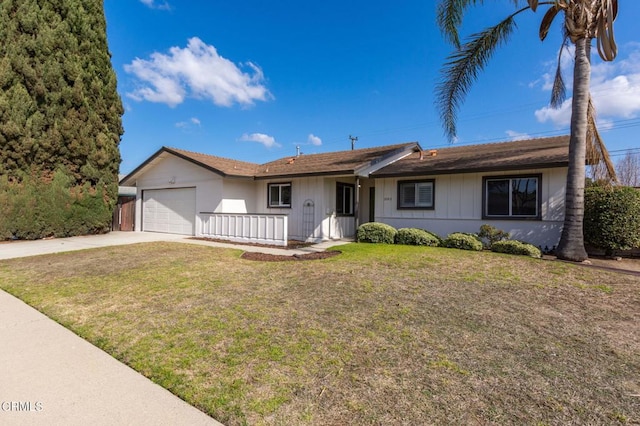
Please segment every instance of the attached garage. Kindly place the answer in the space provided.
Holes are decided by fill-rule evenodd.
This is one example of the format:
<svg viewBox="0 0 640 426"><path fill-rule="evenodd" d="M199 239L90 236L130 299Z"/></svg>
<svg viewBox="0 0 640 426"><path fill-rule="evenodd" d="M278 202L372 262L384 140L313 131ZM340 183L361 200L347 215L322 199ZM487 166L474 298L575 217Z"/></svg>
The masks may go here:
<svg viewBox="0 0 640 426"><path fill-rule="evenodd" d="M143 204L142 219L142 231L169 233L176 234L195 235L196 201L196 188L176 188L174 189L162 189L144 190L142 193Z"/></svg>

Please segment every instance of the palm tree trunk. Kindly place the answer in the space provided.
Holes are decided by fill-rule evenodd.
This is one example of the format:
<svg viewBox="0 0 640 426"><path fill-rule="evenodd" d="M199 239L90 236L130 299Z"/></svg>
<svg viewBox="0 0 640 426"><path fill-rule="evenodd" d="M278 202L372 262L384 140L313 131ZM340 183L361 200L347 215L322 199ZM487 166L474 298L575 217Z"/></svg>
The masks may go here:
<svg viewBox="0 0 640 426"><path fill-rule="evenodd" d="M591 39L587 37L582 37L575 41L575 56L570 143L569 148L569 163L567 175L564 223L560 241L556 253L558 258L578 262L586 260L588 256L584 247L583 226L584 206L585 169L589 98L590 80L590 59Z"/></svg>

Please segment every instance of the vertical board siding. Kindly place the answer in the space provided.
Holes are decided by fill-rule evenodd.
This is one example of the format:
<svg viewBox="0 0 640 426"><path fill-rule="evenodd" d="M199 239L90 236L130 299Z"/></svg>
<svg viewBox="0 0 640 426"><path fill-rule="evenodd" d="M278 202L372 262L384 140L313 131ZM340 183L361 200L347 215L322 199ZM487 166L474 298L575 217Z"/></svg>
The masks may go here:
<svg viewBox="0 0 640 426"><path fill-rule="evenodd" d="M386 223L397 228L414 227L425 229L444 237L451 232L478 232L481 225L486 223L509 232L512 238L529 242L537 246L551 247L557 244L561 232L564 215L564 198L566 178L566 167L545 169L489 172L428 176L412 176L411 179L435 179L435 202L433 210L402 210L397 208L397 190L398 182L409 178L380 178L375 181L377 197L375 201L375 220ZM529 174L542 174L542 183L539 188L541 200L541 220L516 220L482 219L483 186L482 182L484 176L495 176Z"/></svg>

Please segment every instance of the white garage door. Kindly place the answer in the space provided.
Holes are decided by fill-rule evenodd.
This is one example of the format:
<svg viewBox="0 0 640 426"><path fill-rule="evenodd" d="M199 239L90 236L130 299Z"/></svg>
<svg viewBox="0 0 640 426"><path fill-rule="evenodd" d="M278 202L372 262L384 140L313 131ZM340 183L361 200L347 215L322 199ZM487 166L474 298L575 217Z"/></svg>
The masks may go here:
<svg viewBox="0 0 640 426"><path fill-rule="evenodd" d="M143 230L146 231L190 235L195 235L195 217L196 193L195 188L181 188L177 189L149 190L143 190Z"/></svg>

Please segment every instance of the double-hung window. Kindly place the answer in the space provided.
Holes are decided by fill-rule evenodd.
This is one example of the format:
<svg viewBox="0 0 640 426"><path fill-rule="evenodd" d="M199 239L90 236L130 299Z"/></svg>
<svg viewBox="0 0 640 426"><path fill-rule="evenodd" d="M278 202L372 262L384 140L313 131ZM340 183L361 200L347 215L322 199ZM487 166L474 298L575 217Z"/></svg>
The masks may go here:
<svg viewBox="0 0 640 426"><path fill-rule="evenodd" d="M398 209L434 209L435 182L432 178L431 180L409 181L402 181L398 182Z"/></svg>
<svg viewBox="0 0 640 426"><path fill-rule="evenodd" d="M273 208L291 208L291 182L287 183L272 183L268 184L268 207Z"/></svg>
<svg viewBox="0 0 640 426"><path fill-rule="evenodd" d="M354 216L354 201L355 185L351 184L342 183L338 182L336 186L336 214L340 216Z"/></svg>
<svg viewBox="0 0 640 426"><path fill-rule="evenodd" d="M541 175L531 175L529 176L501 177L485 177L483 180L484 194L483 213L483 218L501 218L540 219L540 208L541 204L540 191L540 187Z"/></svg>

